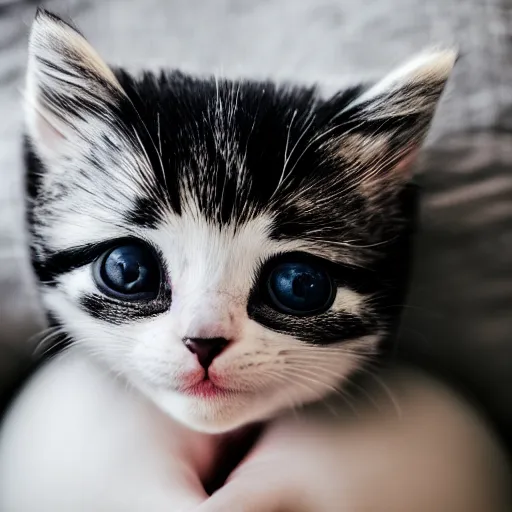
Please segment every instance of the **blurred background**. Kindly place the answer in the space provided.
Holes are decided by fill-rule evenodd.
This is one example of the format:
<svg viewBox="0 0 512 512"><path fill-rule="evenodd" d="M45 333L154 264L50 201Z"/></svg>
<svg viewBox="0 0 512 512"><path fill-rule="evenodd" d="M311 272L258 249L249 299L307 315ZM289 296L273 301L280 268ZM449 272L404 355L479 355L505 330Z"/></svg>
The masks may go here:
<svg viewBox="0 0 512 512"><path fill-rule="evenodd" d="M87 0L58 0L43 2L0 0L0 391L5 394L26 361L31 349L29 338L43 325L29 264L24 230L20 158L21 100L28 30L38 3L74 21L103 56L111 63L134 69L167 66L193 72L317 82L334 90L350 83L377 77L425 46L457 44L462 54L437 116L417 169L417 178L424 189L421 210L421 231L417 240L415 267L398 352L448 377L470 400L482 407L502 433L512 429L512 0Z"/></svg>

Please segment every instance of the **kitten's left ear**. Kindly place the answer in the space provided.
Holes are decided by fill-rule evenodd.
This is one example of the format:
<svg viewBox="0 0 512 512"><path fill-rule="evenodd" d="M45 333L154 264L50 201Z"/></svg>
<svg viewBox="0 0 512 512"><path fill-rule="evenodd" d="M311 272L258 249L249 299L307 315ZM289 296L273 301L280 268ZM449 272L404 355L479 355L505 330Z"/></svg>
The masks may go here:
<svg viewBox="0 0 512 512"><path fill-rule="evenodd" d="M395 184L406 181L409 177L409 169L428 129L449 76L458 56L454 50L443 50L424 53L400 67L350 102L336 117L332 123L341 125L341 133L326 143L326 147L333 157L341 160L354 171L366 191L381 189L385 184Z"/></svg>
<svg viewBox="0 0 512 512"><path fill-rule="evenodd" d="M113 72L81 34L73 27L49 12L39 8L32 26L29 42L28 63L25 93L25 120L28 133L38 154L45 160L58 160L107 130L109 122L114 118L113 112L116 102L124 93Z"/></svg>

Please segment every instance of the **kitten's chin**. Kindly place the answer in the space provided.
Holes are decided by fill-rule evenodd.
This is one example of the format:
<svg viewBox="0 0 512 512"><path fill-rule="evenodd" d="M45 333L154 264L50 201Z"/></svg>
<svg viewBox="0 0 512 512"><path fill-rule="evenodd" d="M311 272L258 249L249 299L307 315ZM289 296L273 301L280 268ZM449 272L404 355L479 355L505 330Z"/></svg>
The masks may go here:
<svg viewBox="0 0 512 512"><path fill-rule="evenodd" d="M215 396L210 396L204 392L204 396L187 394L182 392L171 390L150 388L142 386L143 393L164 412L190 429L204 433L215 434L228 432L252 423L263 421L277 412L281 407L272 405L267 396L264 400L260 400L253 394L229 392L219 393Z"/></svg>
<svg viewBox="0 0 512 512"><path fill-rule="evenodd" d="M261 421L271 414L259 407L254 395L234 394L228 394L216 397L205 397L191 396L177 392L164 392L158 394L153 400L166 412L178 421L192 429L206 433L224 433L257 421Z"/></svg>

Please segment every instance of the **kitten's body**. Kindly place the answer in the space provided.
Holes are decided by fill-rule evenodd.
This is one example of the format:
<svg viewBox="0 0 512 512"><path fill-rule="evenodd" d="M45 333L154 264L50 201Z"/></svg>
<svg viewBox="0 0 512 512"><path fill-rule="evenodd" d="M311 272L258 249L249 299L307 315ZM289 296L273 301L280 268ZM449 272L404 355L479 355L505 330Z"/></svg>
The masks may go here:
<svg viewBox="0 0 512 512"><path fill-rule="evenodd" d="M7 512L107 512L191 510L200 501L192 499L202 485L198 477L207 478L210 474L218 442L215 437L197 433L180 426L133 390L129 391L122 381L113 379L104 368L92 363L79 350L58 356L36 374L11 412L2 434L3 441L0 465L0 510ZM177 501L187 508L173 509Z"/></svg>
<svg viewBox="0 0 512 512"><path fill-rule="evenodd" d="M329 99L321 99L315 90L276 86L272 84L191 79L177 73L133 78L121 71L112 72L77 31L48 14L40 14L32 31L26 94L29 209L33 259L47 313L72 347L41 370L14 405L0 437L0 508L10 511L168 510L184 489L193 488L200 497L206 480L213 477L218 436L193 433L190 429L216 434L277 416L283 409L322 399L384 348L398 316L406 268L409 218L408 166L426 131L454 60L451 51L423 55L373 87L358 87Z"/></svg>

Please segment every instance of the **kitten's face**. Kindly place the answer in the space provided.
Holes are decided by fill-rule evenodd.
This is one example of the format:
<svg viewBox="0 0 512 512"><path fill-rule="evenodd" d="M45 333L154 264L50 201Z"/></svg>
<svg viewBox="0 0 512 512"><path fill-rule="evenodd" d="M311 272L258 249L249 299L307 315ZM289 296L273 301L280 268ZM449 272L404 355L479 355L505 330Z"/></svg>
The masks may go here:
<svg viewBox="0 0 512 512"><path fill-rule="evenodd" d="M76 343L155 401L162 409L191 427L208 431L222 431L271 416L281 409L323 398L375 354L396 316L397 290L403 277L401 245L405 227L403 189L407 179L407 165L425 132L455 57L448 51L423 56L370 89L357 89L325 101L312 90L278 88L269 84L190 79L179 74L134 79L121 72L113 73L75 30L46 13L38 13L31 36L26 102L31 230L33 234L33 254L46 308Z"/></svg>

